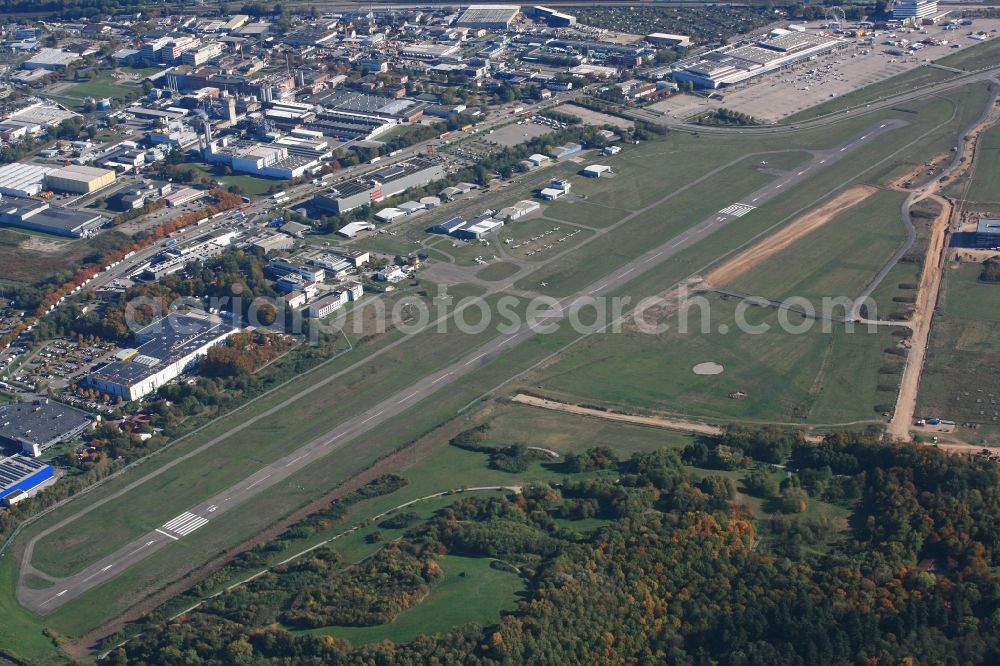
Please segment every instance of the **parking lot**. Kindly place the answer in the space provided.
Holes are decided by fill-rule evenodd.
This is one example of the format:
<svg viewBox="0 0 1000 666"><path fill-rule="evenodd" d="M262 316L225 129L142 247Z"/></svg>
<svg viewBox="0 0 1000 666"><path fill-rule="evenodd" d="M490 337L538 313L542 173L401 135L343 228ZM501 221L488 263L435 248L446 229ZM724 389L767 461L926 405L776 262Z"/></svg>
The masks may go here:
<svg viewBox="0 0 1000 666"><path fill-rule="evenodd" d="M520 121L496 129L491 133L485 135L485 139L491 143L507 147L511 147L540 136L548 134L552 132L552 128L527 121Z"/></svg>
<svg viewBox="0 0 1000 666"><path fill-rule="evenodd" d="M976 19L972 26L963 26L955 30L945 30L942 25L926 26L909 30L877 31L873 44L859 44L850 39L847 47L795 66L733 86L715 91L711 98L699 98L688 95L674 96L649 107L677 118L688 118L721 107L748 114L761 122L774 122L824 102L935 61L980 43L968 37L970 30L990 32L1000 27L1000 19ZM885 43L902 40L914 43L926 39L935 39L948 43L920 48L912 55L905 55L906 49ZM941 69L941 79L949 77L948 69ZM811 23L810 30L818 28L819 23Z"/></svg>

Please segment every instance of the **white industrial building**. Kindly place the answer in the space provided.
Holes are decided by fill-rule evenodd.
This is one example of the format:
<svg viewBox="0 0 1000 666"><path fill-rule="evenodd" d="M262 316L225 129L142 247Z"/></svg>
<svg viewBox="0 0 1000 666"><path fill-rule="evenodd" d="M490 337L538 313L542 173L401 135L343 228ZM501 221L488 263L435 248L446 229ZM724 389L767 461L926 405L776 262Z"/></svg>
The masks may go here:
<svg viewBox="0 0 1000 666"><path fill-rule="evenodd" d="M590 165L584 168L582 172L584 176L598 178L611 172L610 166L604 165Z"/></svg>
<svg viewBox="0 0 1000 666"><path fill-rule="evenodd" d="M56 171L54 168L31 164L14 163L0 166L0 194L9 196L26 197L35 196L44 190L46 174Z"/></svg>
<svg viewBox="0 0 1000 666"><path fill-rule="evenodd" d="M364 222L352 222L345 225L336 232L337 235L347 238L352 238L362 231L373 230L374 226L370 223Z"/></svg>
<svg viewBox="0 0 1000 666"><path fill-rule="evenodd" d="M542 206L538 202L529 200L521 200L511 206L500 209L496 215L497 219L513 221L539 210Z"/></svg>
<svg viewBox="0 0 1000 666"><path fill-rule="evenodd" d="M892 15L894 19L903 21L912 20L918 20L936 15L938 12L938 4L937 0L895 0L892 4Z"/></svg>
<svg viewBox="0 0 1000 666"><path fill-rule="evenodd" d="M121 360L114 361L88 375L85 380L86 385L114 398L119 396L124 400L136 400L154 391L195 366L201 357L206 355L211 346L221 343L240 329L227 324L217 317L201 311L191 311L183 313L172 313L138 331L136 335L142 344Z"/></svg>
<svg viewBox="0 0 1000 666"><path fill-rule="evenodd" d="M377 219L383 222L389 223L401 217L404 217L408 214L404 211L394 207L389 207L379 211L374 215Z"/></svg>
<svg viewBox="0 0 1000 666"><path fill-rule="evenodd" d="M649 34L645 37L645 41L657 46L678 47L688 48L691 44L691 40L690 36L685 35L662 33L657 32Z"/></svg>
<svg viewBox="0 0 1000 666"><path fill-rule="evenodd" d="M323 318L338 310L351 301L356 301L361 298L364 289L360 283L352 282L348 282L343 285L337 290L311 304L307 310L306 315L311 318Z"/></svg>
<svg viewBox="0 0 1000 666"><path fill-rule="evenodd" d="M714 89L741 82L754 77L781 69L815 56L848 45L844 40L824 35L806 33L790 32L777 36L771 35L753 42L730 45L680 61L671 68L670 74L676 82L690 81L699 87Z"/></svg>
<svg viewBox="0 0 1000 666"><path fill-rule="evenodd" d="M455 26L462 27L506 31L520 12L520 7L515 5L495 5L484 4L480 5L471 5L456 19Z"/></svg>

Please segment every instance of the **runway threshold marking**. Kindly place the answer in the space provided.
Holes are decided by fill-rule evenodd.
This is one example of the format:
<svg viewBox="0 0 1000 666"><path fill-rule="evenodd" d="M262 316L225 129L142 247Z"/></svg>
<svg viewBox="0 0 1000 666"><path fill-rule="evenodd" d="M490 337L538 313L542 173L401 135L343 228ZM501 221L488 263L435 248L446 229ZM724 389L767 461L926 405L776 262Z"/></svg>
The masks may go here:
<svg viewBox="0 0 1000 666"><path fill-rule="evenodd" d="M184 512L170 521L161 526L162 530L158 528L156 531L163 533L167 536L174 538L171 534L166 534L163 530L168 530L177 535L184 536L205 525L208 521L208 519L190 512Z"/></svg>
<svg viewBox="0 0 1000 666"><path fill-rule="evenodd" d="M736 217L741 217L756 209L755 207L747 204L739 203L735 203L719 211L720 214Z"/></svg>

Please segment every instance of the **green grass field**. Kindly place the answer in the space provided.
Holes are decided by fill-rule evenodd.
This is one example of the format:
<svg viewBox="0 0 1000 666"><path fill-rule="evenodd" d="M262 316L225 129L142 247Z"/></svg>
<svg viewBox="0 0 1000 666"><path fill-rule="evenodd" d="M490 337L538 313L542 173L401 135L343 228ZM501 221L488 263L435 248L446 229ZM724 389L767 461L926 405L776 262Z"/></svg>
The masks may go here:
<svg viewBox="0 0 1000 666"><path fill-rule="evenodd" d="M856 297L868 282L904 241L905 233L900 216L900 206L907 194L893 191L879 190L856 206L838 215L821 227L735 281L731 286L741 292L780 300L791 297L806 298L819 310L823 297Z"/></svg>
<svg viewBox="0 0 1000 666"><path fill-rule="evenodd" d="M404 611L393 623L368 627L327 627L303 632L315 635L329 635L345 639L356 645L390 640L400 644L410 642L419 635L432 635L442 633L456 626L471 623L486 625L499 620L500 611L515 609L519 591L525 586L515 573L493 568L489 559L454 556L444 556L439 563L445 576L421 603Z"/></svg>
<svg viewBox="0 0 1000 666"><path fill-rule="evenodd" d="M477 277L485 280L496 281L502 280L512 275L517 272L518 268L516 264L504 262L497 262L485 267L476 273Z"/></svg>
<svg viewBox="0 0 1000 666"><path fill-rule="evenodd" d="M101 70L93 80L79 82L56 93L43 93L44 96L77 108L88 98L100 99L102 98L123 99L130 94L141 94L141 78L133 79L115 79L111 70ZM148 70L135 70L124 67L122 71L141 74ZM159 69L153 68L153 73Z"/></svg>
<svg viewBox="0 0 1000 666"><path fill-rule="evenodd" d="M184 162L181 166L194 168L198 171L217 180L224 186L237 185L248 195L255 197L267 194L271 186L282 186L282 181L273 179L259 177L248 174L242 174L220 175L202 163L194 162Z"/></svg>
<svg viewBox="0 0 1000 666"><path fill-rule="evenodd" d="M936 61L939 64L969 71L979 69L997 64L1000 53L1000 42L995 37L983 42L963 49L955 53Z"/></svg>
<svg viewBox="0 0 1000 666"><path fill-rule="evenodd" d="M604 405L626 410L673 412L722 422L739 421L826 424L876 420L874 405L880 401L877 386L884 380L877 371L885 361L882 349L892 344L885 329L872 333L860 328L849 334L842 325L831 323L829 333L822 330L824 324L793 314L786 315L793 327L812 321L812 329L805 333L783 331L777 310L752 307L743 312L745 324L757 333L741 332L737 301L709 296L694 303L688 312L687 332L682 332L679 316L666 320L672 329L661 335L629 333L599 335L577 345L558 360L523 379L523 386L539 388L544 394L572 402ZM704 362L715 362L724 366L722 375L695 375L692 366ZM731 397L739 391L746 397Z"/></svg>
<svg viewBox="0 0 1000 666"><path fill-rule="evenodd" d="M918 400L917 416L934 416L959 422L980 424L978 428L960 428L960 433L972 442L1000 443L1000 389L996 380L1000 369L1000 285L982 282L979 278L981 267L975 263L946 268L940 309L934 320Z"/></svg>
<svg viewBox="0 0 1000 666"><path fill-rule="evenodd" d="M1000 124L985 132L981 139L971 183L965 197L969 201L987 203L1000 203Z"/></svg>

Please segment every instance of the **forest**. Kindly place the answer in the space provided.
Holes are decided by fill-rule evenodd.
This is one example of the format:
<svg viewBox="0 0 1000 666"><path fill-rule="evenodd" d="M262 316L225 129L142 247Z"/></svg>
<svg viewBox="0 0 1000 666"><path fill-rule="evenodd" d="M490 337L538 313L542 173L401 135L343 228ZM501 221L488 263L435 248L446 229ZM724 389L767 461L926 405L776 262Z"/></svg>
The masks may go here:
<svg viewBox="0 0 1000 666"><path fill-rule="evenodd" d="M438 664L605 663L682 664L988 664L1000 662L1000 588L995 572L1000 556L1000 475L991 462L944 453L933 447L881 443L874 432L837 432L817 444L785 431L736 429L696 450L659 449L619 460L599 446L575 457L562 480L501 496L462 497L421 522L412 514L393 519L408 531L359 564L349 564L325 547L215 598L195 612L150 627L105 658L112 664ZM467 625L402 645L387 642L358 646L333 636L293 633L300 626L383 624L419 602L440 578L434 561L446 554L490 558L522 576L529 586L519 606L489 626ZM802 539L833 528L818 521L795 520L795 501L774 518L761 519L742 498L744 494L783 492L780 486L850 508L850 517L827 548L784 548L778 535ZM742 479L685 465L685 458L711 459L720 446L740 460ZM784 480L775 488L764 476L767 458L782 459ZM470 431L451 442L464 448L479 447L483 431ZM604 519L598 527L577 530L572 522L585 516Z"/></svg>

